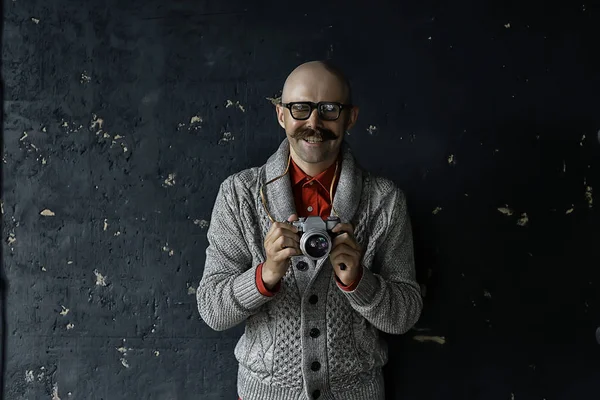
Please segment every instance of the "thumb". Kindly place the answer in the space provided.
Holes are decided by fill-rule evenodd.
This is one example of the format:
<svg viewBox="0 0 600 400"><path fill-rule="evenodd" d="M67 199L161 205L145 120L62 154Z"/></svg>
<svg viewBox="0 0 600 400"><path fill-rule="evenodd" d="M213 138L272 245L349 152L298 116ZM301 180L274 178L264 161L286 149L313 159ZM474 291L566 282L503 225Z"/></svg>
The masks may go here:
<svg viewBox="0 0 600 400"><path fill-rule="evenodd" d="M295 214L293 214L288 218L288 222L292 222L297 220L298 219L297 214L293 213Z"/></svg>

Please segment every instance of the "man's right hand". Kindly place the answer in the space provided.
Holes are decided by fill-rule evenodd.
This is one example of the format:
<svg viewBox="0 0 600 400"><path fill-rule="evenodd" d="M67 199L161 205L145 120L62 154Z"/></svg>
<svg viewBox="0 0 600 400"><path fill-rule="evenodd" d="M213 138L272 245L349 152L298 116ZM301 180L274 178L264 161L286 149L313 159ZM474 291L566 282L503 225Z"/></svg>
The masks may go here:
<svg viewBox="0 0 600 400"><path fill-rule="evenodd" d="M267 258L262 268L262 279L267 289L273 289L285 274L289 266L289 258L293 256L301 254L299 247L299 241L298 228L286 222L274 222L271 226L265 238L264 244ZM288 222L297 221L297 215L293 214L288 218Z"/></svg>

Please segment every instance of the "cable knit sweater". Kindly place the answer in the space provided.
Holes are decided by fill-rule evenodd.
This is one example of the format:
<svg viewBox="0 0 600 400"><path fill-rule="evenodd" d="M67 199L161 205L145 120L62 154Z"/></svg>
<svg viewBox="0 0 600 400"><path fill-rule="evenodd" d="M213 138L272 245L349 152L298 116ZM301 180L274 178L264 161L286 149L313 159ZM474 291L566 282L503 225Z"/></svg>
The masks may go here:
<svg viewBox="0 0 600 400"><path fill-rule="evenodd" d="M256 266L265 261L264 239L270 227L270 221L262 206L259 193L260 185L283 173L289 156L289 142L285 138L279 148L263 166L250 168L229 176L220 186L212 213L208 234L205 268L197 292L199 313L208 326L216 330L225 330L245 321L245 331L233 352L239 363L237 392L243 400L333 399L348 400L384 399L384 383L381 369L387 361L387 345L379 338L378 331L401 335L409 330L419 318L422 306L420 291L415 276L411 228L404 194L389 180L369 174L357 165L348 145L344 143L339 182L334 197L334 207L343 221L353 223L357 241L363 249L363 276L354 290L347 292L338 287L329 258L313 261L305 256L295 256L275 296L265 296L259 292L255 281ZM278 221L284 221L296 211L288 174L263 189L270 214ZM300 263L307 263L309 268L295 268Z"/></svg>

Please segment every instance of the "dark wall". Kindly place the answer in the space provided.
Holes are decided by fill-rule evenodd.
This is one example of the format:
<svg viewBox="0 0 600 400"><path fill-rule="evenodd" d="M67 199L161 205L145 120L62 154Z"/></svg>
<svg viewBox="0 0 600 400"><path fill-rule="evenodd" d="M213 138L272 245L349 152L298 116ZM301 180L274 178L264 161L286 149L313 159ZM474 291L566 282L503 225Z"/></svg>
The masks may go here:
<svg viewBox="0 0 600 400"><path fill-rule="evenodd" d="M594 334L600 323L600 221L598 217L600 101L599 8L577 2L431 2L353 2L132 1L4 0L3 59L2 71L4 85L2 231L4 271L3 305L6 328L3 332L5 398L13 400L38 399L234 399L237 365L232 351L244 327L214 333L199 318L193 293L203 272L207 226L219 183L233 172L264 163L283 138L269 98L277 97L287 73L306 60L332 58L348 72L362 113L347 139L364 168L393 179L407 193L414 229L419 281L424 285L425 309L416 329L403 336L388 337L392 357L386 372L389 399L596 399L600 390L600 348Z"/></svg>

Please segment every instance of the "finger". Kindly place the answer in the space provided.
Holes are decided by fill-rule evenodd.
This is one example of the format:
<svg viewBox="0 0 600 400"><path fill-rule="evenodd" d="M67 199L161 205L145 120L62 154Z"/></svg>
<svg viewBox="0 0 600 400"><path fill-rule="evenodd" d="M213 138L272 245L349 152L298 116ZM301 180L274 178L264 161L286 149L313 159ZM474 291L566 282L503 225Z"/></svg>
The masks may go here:
<svg viewBox="0 0 600 400"><path fill-rule="evenodd" d="M359 259L360 257L360 252L346 244L342 244L334 249L330 252L330 256L331 260L336 260L334 261L338 262L339 257L350 257L353 259Z"/></svg>
<svg viewBox="0 0 600 400"><path fill-rule="evenodd" d="M338 270L344 270L353 269L358 265L354 257L350 255L346 254L341 254L336 257L336 259L332 263L334 267ZM343 264L345 268L340 267L342 266Z"/></svg>
<svg viewBox="0 0 600 400"><path fill-rule="evenodd" d="M274 248L275 251L279 251L283 249L290 248L294 248L299 250L299 244L298 240L294 237L294 238L290 237L282 236L280 238L276 240L273 244Z"/></svg>
<svg viewBox="0 0 600 400"><path fill-rule="evenodd" d="M336 233L341 232L346 232L352 235L353 235L354 231L352 224L348 223L337 223L332 230L332 232Z"/></svg>
<svg viewBox="0 0 600 400"><path fill-rule="evenodd" d="M287 221L290 222L292 222L298 220L298 218L297 214L293 213L295 214L293 214L289 217Z"/></svg>
<svg viewBox="0 0 600 400"><path fill-rule="evenodd" d="M352 235L344 233L333 238L332 244L332 248L334 248L343 244L347 245L356 250L359 251L361 250L360 245L356 242L354 237Z"/></svg>

